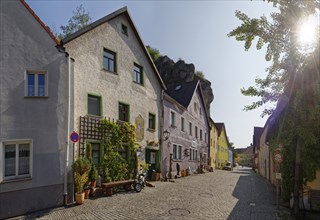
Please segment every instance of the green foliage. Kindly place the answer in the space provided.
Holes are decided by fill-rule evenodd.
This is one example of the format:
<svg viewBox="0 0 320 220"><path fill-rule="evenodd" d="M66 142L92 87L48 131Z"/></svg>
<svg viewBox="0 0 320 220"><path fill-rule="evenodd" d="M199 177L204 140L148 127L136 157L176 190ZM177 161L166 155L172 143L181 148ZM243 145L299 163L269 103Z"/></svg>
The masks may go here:
<svg viewBox="0 0 320 220"><path fill-rule="evenodd" d="M280 97L286 97L288 101L272 129L270 145L273 151L279 144L283 144L283 150L284 160L281 166L283 182L282 183L282 196L285 201L289 200L290 194L294 189L295 151L298 142L301 143L302 179L304 183L314 180L315 176L316 170L320 168L319 164L320 148L320 105L319 42L316 43L311 50L304 51L298 43L297 34L297 29L303 20L310 15L314 15L319 8L320 0L312 1L289 1L269 0L278 10L271 14L271 22L264 16L252 19L240 11L236 11L236 16L242 23L240 26L230 32L228 36L244 42L245 51L252 46L254 39L258 39L256 47L258 50L265 46L267 50L266 52L265 59L273 63L267 70L267 75L264 80L259 78L255 81L256 87L242 88L241 93L246 96L258 97L259 100L245 107L245 110L251 110L263 106L269 102L274 103L278 101ZM265 107L261 116L272 114L274 109Z"/></svg>
<svg viewBox="0 0 320 220"><path fill-rule="evenodd" d="M90 161L91 161L92 164L92 147L91 143L87 142L89 143L86 143L85 154L86 152L86 158Z"/></svg>
<svg viewBox="0 0 320 220"><path fill-rule="evenodd" d="M105 181L108 182L126 179L130 179L137 169L136 164L137 156L136 158L135 137L135 127L130 125L126 123L119 125L113 122L106 120L101 120L101 128L103 132L103 136L102 145L104 149L104 156L102 164L102 168L104 173ZM126 147L128 154L128 162L119 154L119 150L125 149Z"/></svg>
<svg viewBox="0 0 320 220"><path fill-rule="evenodd" d="M99 176L98 171L95 164L92 164L91 169L89 173L88 179L90 180L88 181L95 181L99 179Z"/></svg>
<svg viewBox="0 0 320 220"><path fill-rule="evenodd" d="M305 54L300 54L297 42L297 35L295 31L297 27L305 17L315 13L315 9L319 7L319 1L286 1L268 0L279 10L271 14L271 22L264 16L257 18L250 18L245 14L239 11L235 12L236 17L243 23L228 34L229 37L234 37L238 41L243 41L244 43L245 50L250 49L255 39L257 39L257 43L256 47L258 50L264 47L268 48L265 56L267 61L272 61L272 65L267 69L268 73L265 79L256 78L256 87L242 88L241 93L246 96L252 96L257 97L261 100L254 102L250 105L246 106L244 110L251 110L263 106L268 102L275 103L278 99L288 88L288 84L294 72L305 59ZM266 107L261 116L267 115L273 113L272 109Z"/></svg>
<svg viewBox="0 0 320 220"><path fill-rule="evenodd" d="M205 76L203 72L201 71L196 71L195 74L197 76L200 78L205 79Z"/></svg>
<svg viewBox="0 0 320 220"><path fill-rule="evenodd" d="M88 12L86 12L82 4L81 5L76 7L75 11L73 11L73 15L69 20L67 25L61 25L60 28L62 32L62 34L58 35L58 38L62 39L68 36L85 27L89 25L92 21L92 20Z"/></svg>
<svg viewBox="0 0 320 220"><path fill-rule="evenodd" d="M87 159L88 158L80 157L73 163L72 167L74 172L74 176L75 190L76 192L81 193L85 184L87 183L88 179L88 174L91 168L91 164L89 160Z"/></svg>
<svg viewBox="0 0 320 220"><path fill-rule="evenodd" d="M147 45L146 47L151 57L154 62L158 60L157 59L160 57L160 53L158 49L154 48L150 47L152 46Z"/></svg>

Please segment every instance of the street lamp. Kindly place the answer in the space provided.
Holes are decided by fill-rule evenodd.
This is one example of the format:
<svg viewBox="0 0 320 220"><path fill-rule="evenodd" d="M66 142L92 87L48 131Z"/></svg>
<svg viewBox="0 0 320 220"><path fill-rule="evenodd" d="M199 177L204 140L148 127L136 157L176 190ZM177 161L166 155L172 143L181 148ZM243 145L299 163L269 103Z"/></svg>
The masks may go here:
<svg viewBox="0 0 320 220"><path fill-rule="evenodd" d="M169 136L170 136L170 132L168 130L164 130L166 131L163 131L163 136L165 141L168 140Z"/></svg>

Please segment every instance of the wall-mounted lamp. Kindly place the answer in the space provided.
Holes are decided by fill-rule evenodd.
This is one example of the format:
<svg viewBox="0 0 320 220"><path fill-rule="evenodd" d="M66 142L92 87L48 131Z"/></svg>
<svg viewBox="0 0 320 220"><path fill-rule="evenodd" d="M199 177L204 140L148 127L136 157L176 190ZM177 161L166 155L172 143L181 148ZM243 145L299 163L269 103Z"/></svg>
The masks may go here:
<svg viewBox="0 0 320 220"><path fill-rule="evenodd" d="M164 130L166 131L163 131L163 134L164 140L168 140L169 136L170 136L170 132L168 130Z"/></svg>

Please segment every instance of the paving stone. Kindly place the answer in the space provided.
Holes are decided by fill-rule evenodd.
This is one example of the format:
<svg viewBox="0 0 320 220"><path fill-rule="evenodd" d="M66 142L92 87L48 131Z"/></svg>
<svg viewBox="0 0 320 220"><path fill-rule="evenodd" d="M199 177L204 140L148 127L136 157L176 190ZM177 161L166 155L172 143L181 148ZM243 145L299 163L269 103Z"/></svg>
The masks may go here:
<svg viewBox="0 0 320 220"><path fill-rule="evenodd" d="M231 171L216 170L213 172L203 174L193 175L183 178L176 179L174 183L170 182L152 182L156 187L146 187L139 193L133 192L123 192L117 193L110 197L101 196L86 200L84 204L79 206L64 207L38 212L25 216L21 216L15 219L87 219L134 220L132 219L143 220L164 220L168 219L173 220L211 219L216 220L244 220L276 219L276 196L274 187L249 168L243 168L239 167ZM179 217L179 210L183 213ZM176 212L170 212L170 210L176 210Z"/></svg>

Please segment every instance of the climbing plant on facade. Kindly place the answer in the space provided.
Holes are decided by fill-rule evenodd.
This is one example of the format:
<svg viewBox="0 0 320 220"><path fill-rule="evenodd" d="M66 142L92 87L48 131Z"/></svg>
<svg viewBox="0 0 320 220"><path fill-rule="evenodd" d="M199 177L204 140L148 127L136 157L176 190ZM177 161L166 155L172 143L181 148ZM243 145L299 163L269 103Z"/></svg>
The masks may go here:
<svg viewBox="0 0 320 220"><path fill-rule="evenodd" d="M101 131L103 135L101 144L104 152L102 164L101 164L103 171L104 177L106 182L128 179L132 177L137 171L137 161L135 143L135 128L127 123L119 124L103 119L101 122ZM123 155L119 154L123 151ZM125 155L125 158L122 156Z"/></svg>

